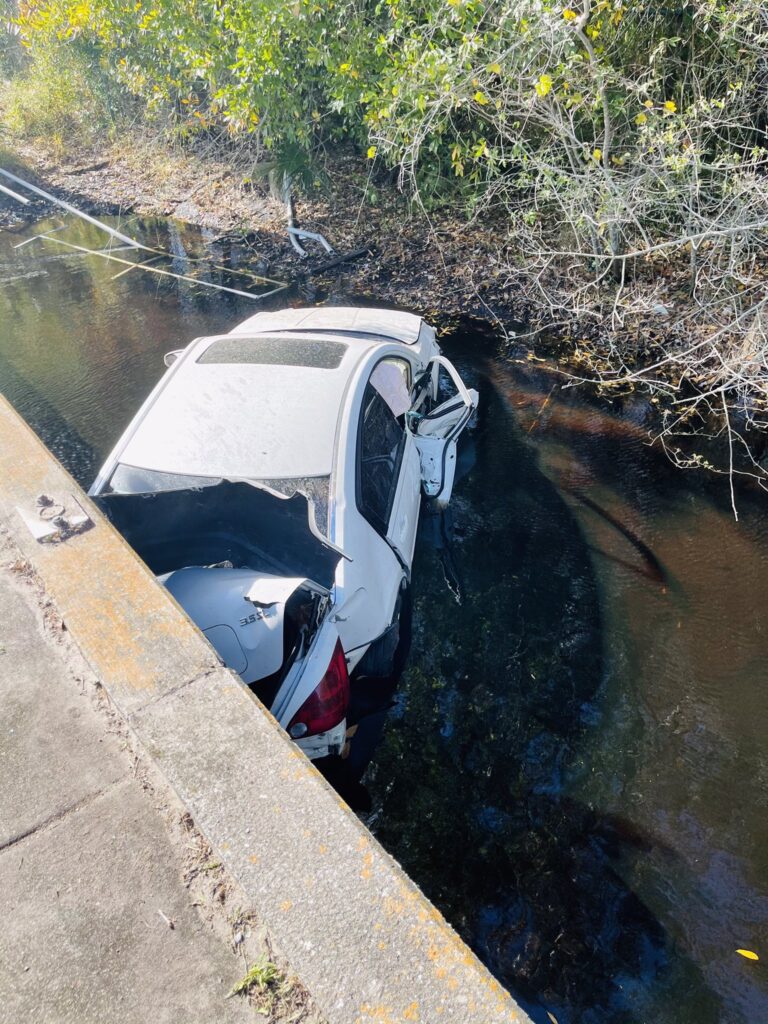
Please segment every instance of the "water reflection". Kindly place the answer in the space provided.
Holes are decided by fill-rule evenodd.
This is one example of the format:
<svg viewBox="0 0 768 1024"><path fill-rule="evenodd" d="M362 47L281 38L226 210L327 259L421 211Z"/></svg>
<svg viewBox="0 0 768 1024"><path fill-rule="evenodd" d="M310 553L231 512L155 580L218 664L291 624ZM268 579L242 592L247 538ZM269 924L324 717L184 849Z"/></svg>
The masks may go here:
<svg viewBox="0 0 768 1024"><path fill-rule="evenodd" d="M0 231L0 376L1 388L84 486L89 485L99 464L162 372L162 353L187 344L194 336L221 331L261 308L250 300L139 271L124 274L125 267L80 252L66 251L45 240L30 241L18 249L19 242L60 228L62 221L50 219L20 234ZM200 234L169 222L168 226L135 221L123 228L172 254L168 264L177 273L199 276L199 280L243 289L243 280L227 272ZM107 236L91 225L68 218L65 230L53 236L90 249L102 249ZM211 264L198 260L211 255Z"/></svg>

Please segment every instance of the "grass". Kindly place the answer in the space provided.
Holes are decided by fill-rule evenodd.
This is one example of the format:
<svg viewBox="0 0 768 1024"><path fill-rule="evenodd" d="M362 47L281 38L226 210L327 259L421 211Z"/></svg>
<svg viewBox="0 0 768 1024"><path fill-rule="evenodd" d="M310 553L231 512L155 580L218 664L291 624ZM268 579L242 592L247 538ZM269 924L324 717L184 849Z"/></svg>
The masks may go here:
<svg viewBox="0 0 768 1024"><path fill-rule="evenodd" d="M285 974L264 954L250 967L245 975L232 989L228 996L242 995L249 998L256 1011L266 1019L266 1024L327 1024L313 1008L308 994L295 979L286 978Z"/></svg>
<svg viewBox="0 0 768 1024"><path fill-rule="evenodd" d="M104 73L95 60L70 46L60 46L53 48L37 48L21 70L1 87L0 103L3 124L10 135L44 144L52 152L61 155L73 147L92 146L114 133L120 119L121 105Z"/></svg>
<svg viewBox="0 0 768 1024"><path fill-rule="evenodd" d="M274 989L279 989L285 981L284 977L274 963L263 957L251 966L244 977L234 985L229 995L249 994L254 989L261 994L271 994L274 998L277 994Z"/></svg>

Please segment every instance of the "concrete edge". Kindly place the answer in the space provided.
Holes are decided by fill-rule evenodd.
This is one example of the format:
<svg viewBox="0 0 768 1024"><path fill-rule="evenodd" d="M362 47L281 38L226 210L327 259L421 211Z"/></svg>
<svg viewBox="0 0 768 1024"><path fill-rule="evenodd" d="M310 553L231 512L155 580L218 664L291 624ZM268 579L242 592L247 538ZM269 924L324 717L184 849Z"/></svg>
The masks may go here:
<svg viewBox="0 0 768 1024"><path fill-rule="evenodd" d="M139 741L192 814L194 820L261 917L284 957L332 1024L410 1024L526 1022L530 1019L492 976L235 675L219 665L212 648L11 406L0 396L0 510L17 545L32 564L81 651ZM72 498L88 513L93 526L56 544L36 541L27 524L41 492L69 508Z"/></svg>

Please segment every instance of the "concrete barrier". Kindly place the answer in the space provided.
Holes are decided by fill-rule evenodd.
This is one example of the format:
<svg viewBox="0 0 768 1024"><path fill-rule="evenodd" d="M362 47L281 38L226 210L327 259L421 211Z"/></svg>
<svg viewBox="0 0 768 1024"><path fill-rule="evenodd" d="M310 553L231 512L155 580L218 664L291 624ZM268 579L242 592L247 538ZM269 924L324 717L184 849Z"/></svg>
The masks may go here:
<svg viewBox="0 0 768 1024"><path fill-rule="evenodd" d="M213 649L7 402L0 397L0 511L18 544L35 568L77 644L143 746L168 779L219 856L247 894L279 948L332 1024L491 1024L529 1021L506 990L493 978L408 877L351 812L238 678L219 664ZM63 540L44 543L32 536L41 493L69 509L76 501L92 520L92 526Z"/></svg>

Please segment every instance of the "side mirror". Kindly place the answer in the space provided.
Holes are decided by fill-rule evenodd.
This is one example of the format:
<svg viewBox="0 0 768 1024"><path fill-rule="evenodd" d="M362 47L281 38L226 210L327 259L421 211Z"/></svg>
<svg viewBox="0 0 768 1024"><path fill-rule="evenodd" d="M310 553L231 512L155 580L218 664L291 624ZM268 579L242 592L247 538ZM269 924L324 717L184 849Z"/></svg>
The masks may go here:
<svg viewBox="0 0 768 1024"><path fill-rule="evenodd" d="M163 360L166 367L170 367L177 359L183 353L184 349L179 349L168 352L164 355Z"/></svg>

